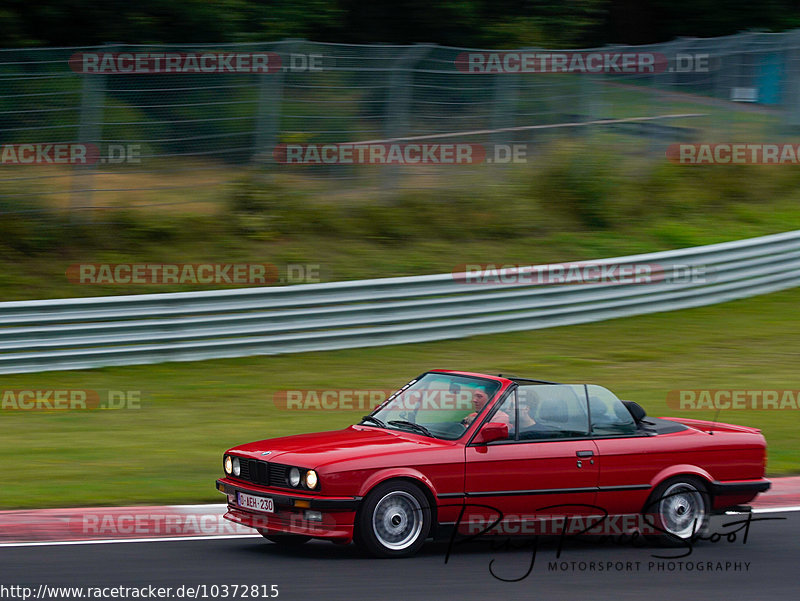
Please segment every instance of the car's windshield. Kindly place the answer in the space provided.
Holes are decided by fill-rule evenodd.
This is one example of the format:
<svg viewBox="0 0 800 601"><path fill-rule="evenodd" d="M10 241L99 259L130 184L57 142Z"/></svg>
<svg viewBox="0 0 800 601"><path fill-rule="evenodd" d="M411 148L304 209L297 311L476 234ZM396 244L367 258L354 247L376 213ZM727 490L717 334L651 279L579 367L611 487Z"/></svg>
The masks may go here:
<svg viewBox="0 0 800 601"><path fill-rule="evenodd" d="M499 382L483 378L431 372L409 383L379 406L363 424L398 429L450 440L458 438L464 433L468 426L494 398L501 385Z"/></svg>

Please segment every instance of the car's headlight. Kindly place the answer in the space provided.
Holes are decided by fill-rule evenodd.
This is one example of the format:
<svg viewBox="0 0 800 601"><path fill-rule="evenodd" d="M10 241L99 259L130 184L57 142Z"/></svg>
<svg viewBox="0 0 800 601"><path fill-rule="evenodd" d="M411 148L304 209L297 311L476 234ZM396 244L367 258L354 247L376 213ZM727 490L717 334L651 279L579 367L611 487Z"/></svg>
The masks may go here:
<svg viewBox="0 0 800 601"><path fill-rule="evenodd" d="M308 470L305 475L305 483L307 488L311 489L315 489L318 483L318 476L314 470Z"/></svg>
<svg viewBox="0 0 800 601"><path fill-rule="evenodd" d="M233 470L232 463L232 459L230 456L226 455L224 459L224 467L225 473L229 475L231 474Z"/></svg>
<svg viewBox="0 0 800 601"><path fill-rule="evenodd" d="M238 477L240 475L241 471L241 467L239 458L235 457L234 457L232 461L232 465L233 475Z"/></svg>
<svg viewBox="0 0 800 601"><path fill-rule="evenodd" d="M292 467L289 472L289 484L293 487L297 487L300 485L301 477L300 471L297 467Z"/></svg>

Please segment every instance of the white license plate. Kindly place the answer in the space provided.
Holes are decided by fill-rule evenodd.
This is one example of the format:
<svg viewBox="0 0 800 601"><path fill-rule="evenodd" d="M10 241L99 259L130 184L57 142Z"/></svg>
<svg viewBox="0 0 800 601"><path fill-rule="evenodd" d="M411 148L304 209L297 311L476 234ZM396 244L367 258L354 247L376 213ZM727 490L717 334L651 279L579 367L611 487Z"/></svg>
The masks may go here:
<svg viewBox="0 0 800 601"><path fill-rule="evenodd" d="M274 513L274 503L272 498L256 496L238 492L237 497L238 503L241 507L257 511L270 513Z"/></svg>

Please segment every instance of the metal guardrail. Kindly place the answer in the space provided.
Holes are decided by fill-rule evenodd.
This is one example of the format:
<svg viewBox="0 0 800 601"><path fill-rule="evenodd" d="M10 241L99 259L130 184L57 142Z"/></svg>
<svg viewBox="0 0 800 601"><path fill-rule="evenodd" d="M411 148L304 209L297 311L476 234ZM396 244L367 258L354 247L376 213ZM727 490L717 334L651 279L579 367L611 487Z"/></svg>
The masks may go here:
<svg viewBox="0 0 800 601"><path fill-rule="evenodd" d="M540 285L523 283L514 270L504 272L513 283L474 284L462 282L456 273L291 286L177 293L8 302L0 303L0 373L19 373L327 350L450 339L483 334L545 328L713 304L800 286L800 230L785 233L706 246L590 261L592 265L656 264L667 277L675 268L704 266L711 277L684 281L666 277L650 283L585 283L578 285ZM548 272L563 268L563 264L543 267Z"/></svg>

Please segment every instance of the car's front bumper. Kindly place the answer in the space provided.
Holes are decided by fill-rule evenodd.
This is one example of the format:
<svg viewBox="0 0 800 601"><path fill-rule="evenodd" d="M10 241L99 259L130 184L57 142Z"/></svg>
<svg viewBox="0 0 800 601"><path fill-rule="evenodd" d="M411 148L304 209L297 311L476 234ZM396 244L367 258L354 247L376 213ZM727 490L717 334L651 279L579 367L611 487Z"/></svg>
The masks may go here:
<svg viewBox="0 0 800 601"><path fill-rule="evenodd" d="M304 494L294 494L290 491L282 491L259 486L246 485L224 477L216 482L216 488L228 497L228 510L224 517L230 521L268 533L281 534L294 534L329 539L343 543L352 541L356 512L361 502L361 497L327 497ZM237 504L237 491L252 495L273 498L275 513L266 513L244 508ZM309 514L315 514L315 519L309 519Z"/></svg>

